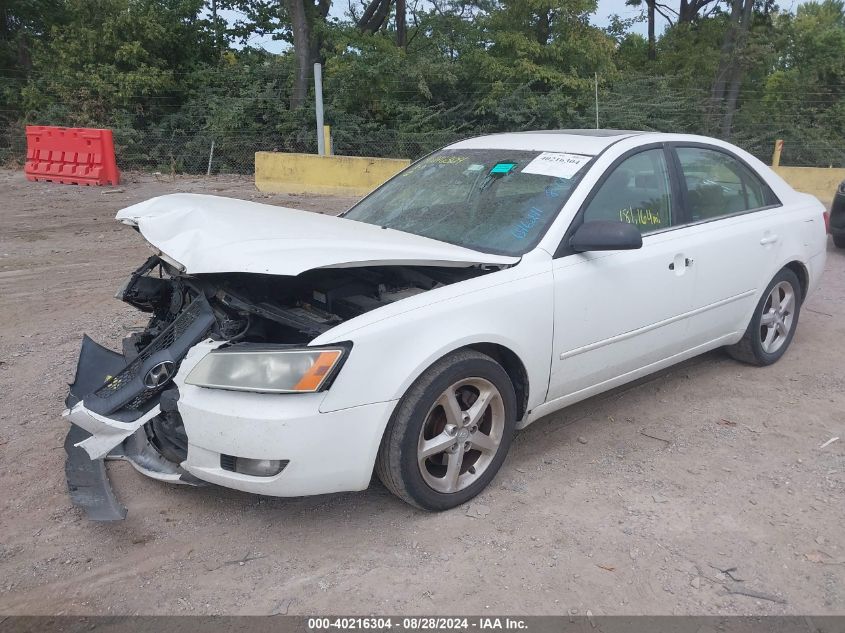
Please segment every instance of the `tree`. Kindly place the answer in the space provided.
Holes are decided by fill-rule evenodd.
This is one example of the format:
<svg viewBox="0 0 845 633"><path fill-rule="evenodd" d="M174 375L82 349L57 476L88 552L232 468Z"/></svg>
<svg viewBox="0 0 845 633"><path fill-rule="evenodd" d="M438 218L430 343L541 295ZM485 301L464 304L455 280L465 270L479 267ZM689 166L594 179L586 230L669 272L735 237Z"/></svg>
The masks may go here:
<svg viewBox="0 0 845 633"><path fill-rule="evenodd" d="M627 6L641 7L644 2L646 7L648 34L648 59L653 61L656 57L656 14L659 13L670 25L677 24L689 24L702 17L702 11L705 15L715 10L721 0L681 0L677 11L667 5L656 0L626 0Z"/></svg>
<svg viewBox="0 0 845 633"><path fill-rule="evenodd" d="M32 77L23 90L24 107L34 111L51 111L54 123L105 125L116 112L130 112L137 116L148 116L159 110L166 110L171 103L177 103L182 77L214 56L214 41L210 23L200 16L203 0L67 0L64 4L64 23L51 25L45 38L32 42Z"/></svg>
<svg viewBox="0 0 845 633"><path fill-rule="evenodd" d="M21 90L32 68L32 47L35 42L46 44L50 35L51 27L64 21L65 17L64 6L58 5L50 0L5 0L0 9L0 72L2 76L0 83L0 122L4 123L15 118L18 110L21 106Z"/></svg>
<svg viewBox="0 0 845 633"><path fill-rule="evenodd" d="M226 0L225 3L221 0L221 6L241 12L246 17L236 22L232 31L245 45L254 34L270 35L275 39L284 41L292 45L296 63L296 70L293 77L293 85L289 100L291 109L297 109L303 106L306 100L314 63L323 61L321 53L327 29L327 19L331 6L331 0Z"/></svg>
<svg viewBox="0 0 845 633"><path fill-rule="evenodd" d="M405 48L407 44L406 8L406 0L396 0L395 18L396 34L396 44L401 48Z"/></svg>
<svg viewBox="0 0 845 633"><path fill-rule="evenodd" d="M357 21L357 26L362 33L374 33L381 29L386 22L389 15L392 4L392 0L371 0L366 6L362 15Z"/></svg>
<svg viewBox="0 0 845 633"><path fill-rule="evenodd" d="M724 139L730 137L738 96L746 65L743 54L747 45L754 5L754 0L731 0L731 9L728 26L721 46L719 67L711 91L711 100L713 112L711 126L718 131Z"/></svg>
<svg viewBox="0 0 845 633"><path fill-rule="evenodd" d="M690 23L700 18L702 13L708 14L717 8L720 0L681 0L677 14L677 19L678 23Z"/></svg>
<svg viewBox="0 0 845 633"><path fill-rule="evenodd" d="M595 27L596 0L350 0L348 17L330 17L331 0L6 0L0 11L0 132L0 156L4 159L21 144L23 123L112 126L122 159L133 165L199 169L214 139L216 161L238 171L248 171L253 150L314 151L313 108L308 97L313 62L324 62L325 106L339 153L415 157L461 137L491 132L595 125L595 78L598 74L600 125L722 135L760 156L769 155L774 138L785 138L791 164L845 164L845 98L845 0L804 1L795 12L778 10L770 0L629 0L627 4L644 8L641 17L624 20L615 15L604 29ZM255 35L268 35L286 44L274 54L255 46ZM649 38L634 32L633 23L648 19Z"/></svg>
<svg viewBox="0 0 845 633"><path fill-rule="evenodd" d="M840 0L827 0L800 5L795 14L783 13L774 15L772 33L768 38L773 48L765 67L740 93L752 96L738 112L735 122L735 134L743 144L760 153L770 152L774 140L779 138L785 141L784 160L793 165L845 165L845 149L841 140L845 137L845 101L842 97L845 84L845 4Z"/></svg>
<svg viewBox="0 0 845 633"><path fill-rule="evenodd" d="M626 0L626 5L631 6L640 7L645 2L647 9L648 49L648 54L647 56L649 60L654 60L656 56L656 27L655 23L656 15L656 0Z"/></svg>

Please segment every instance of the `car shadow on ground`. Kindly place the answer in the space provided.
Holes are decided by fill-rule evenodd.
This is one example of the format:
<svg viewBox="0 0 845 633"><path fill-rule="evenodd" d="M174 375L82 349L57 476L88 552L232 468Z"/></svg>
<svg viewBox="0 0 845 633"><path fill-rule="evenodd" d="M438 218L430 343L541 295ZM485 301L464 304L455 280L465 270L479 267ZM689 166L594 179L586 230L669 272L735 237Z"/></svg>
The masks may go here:
<svg viewBox="0 0 845 633"><path fill-rule="evenodd" d="M690 371L694 369L705 372L718 371L722 364L737 364L721 350L716 350L595 396L544 417L517 433L508 458L497 476L479 498L484 499L502 487L502 482L522 471L529 470L548 460L566 460L574 442L589 443L591 433L609 420L624 419L634 404L651 385L659 384L659 392L668 393L689 389L693 395L694 385L690 384ZM341 512L346 515L381 516L416 514L425 515L429 513L410 506L392 495L374 475L368 488L363 491L288 498L272 497L243 492L210 484L202 487L176 486L148 480L133 471L125 464L109 464L118 494L132 510L132 488L140 485L154 487L148 493L164 495L169 498L166 503L197 505L204 508L213 507L221 513L253 513L283 525L288 518L304 513L327 513ZM465 504L449 512L461 513L467 509ZM115 472L117 467L125 472Z"/></svg>

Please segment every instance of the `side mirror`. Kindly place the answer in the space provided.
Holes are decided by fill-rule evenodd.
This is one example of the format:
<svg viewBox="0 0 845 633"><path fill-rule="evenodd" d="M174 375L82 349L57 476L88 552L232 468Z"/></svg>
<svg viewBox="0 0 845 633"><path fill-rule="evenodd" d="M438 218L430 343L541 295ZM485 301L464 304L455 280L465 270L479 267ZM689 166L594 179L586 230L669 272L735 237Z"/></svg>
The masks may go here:
<svg viewBox="0 0 845 633"><path fill-rule="evenodd" d="M642 248L642 235L635 225L619 221L590 221L582 224L570 239L569 243L572 249L577 252L596 251L629 250Z"/></svg>

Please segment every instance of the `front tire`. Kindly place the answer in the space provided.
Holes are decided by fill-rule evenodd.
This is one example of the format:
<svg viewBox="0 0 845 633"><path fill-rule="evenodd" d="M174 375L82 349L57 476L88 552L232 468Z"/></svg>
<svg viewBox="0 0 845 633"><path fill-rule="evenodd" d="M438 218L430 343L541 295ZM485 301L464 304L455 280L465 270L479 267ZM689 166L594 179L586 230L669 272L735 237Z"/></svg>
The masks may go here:
<svg viewBox="0 0 845 633"><path fill-rule="evenodd" d="M750 364L760 366L771 365L783 356L790 344L797 326L802 300L802 289L797 276L791 269L783 268L773 279L767 287L756 307L754 315L742 339L736 344L725 348L734 359Z"/></svg>
<svg viewBox="0 0 845 633"><path fill-rule="evenodd" d="M841 234L839 235L832 235L833 242L836 247L841 249L845 249L845 234Z"/></svg>
<svg viewBox="0 0 845 633"><path fill-rule="evenodd" d="M516 422L516 398L513 384L504 369L490 357L473 350L460 350L441 359L420 376L399 402L383 437L376 463L376 474L388 489L404 501L425 510L440 511L455 507L474 497L486 487L495 476L505 458L513 436Z"/></svg>

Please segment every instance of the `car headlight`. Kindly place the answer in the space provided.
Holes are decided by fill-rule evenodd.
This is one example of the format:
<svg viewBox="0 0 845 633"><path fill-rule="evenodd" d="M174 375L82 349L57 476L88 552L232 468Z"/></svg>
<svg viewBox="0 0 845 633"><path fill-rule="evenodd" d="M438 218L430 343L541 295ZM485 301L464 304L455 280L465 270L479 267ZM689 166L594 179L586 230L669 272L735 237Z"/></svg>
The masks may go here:
<svg viewBox="0 0 845 633"><path fill-rule="evenodd" d="M204 356L190 372L185 380L187 384L203 387L233 390L272 393L302 393L319 391L327 387L342 365L351 345L345 344L329 347L270 349L263 347L236 346L215 350Z"/></svg>

